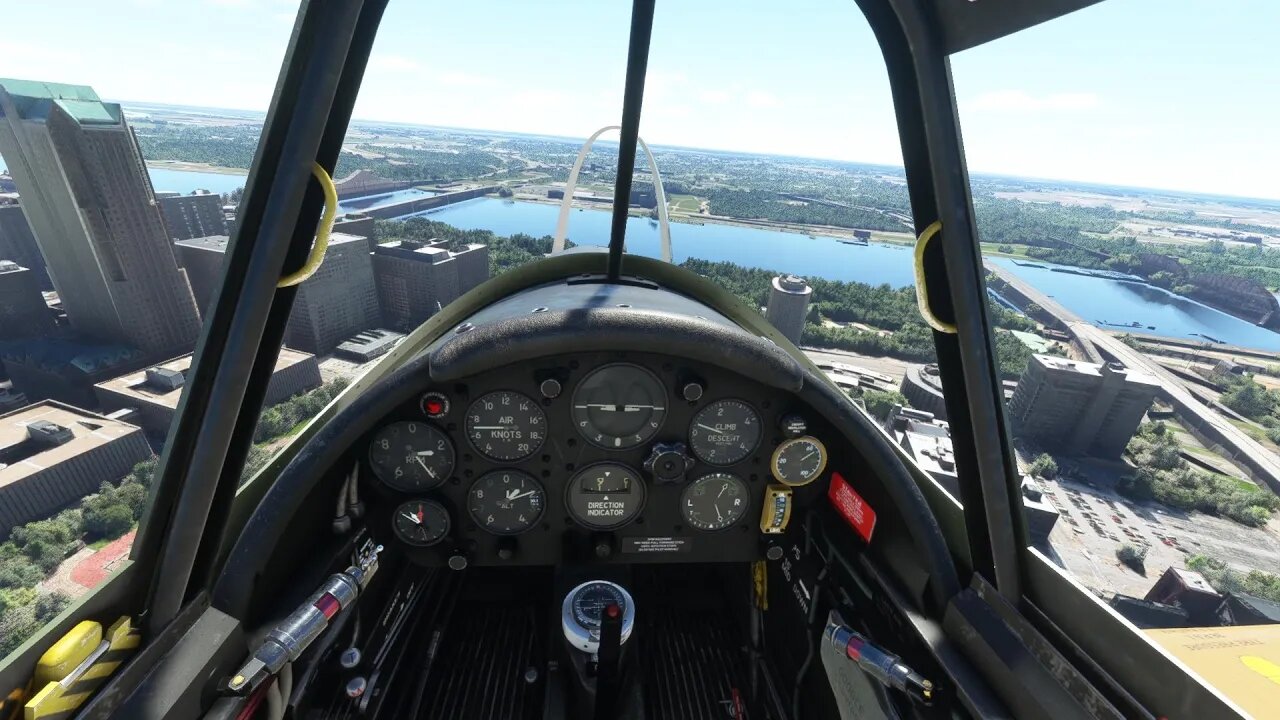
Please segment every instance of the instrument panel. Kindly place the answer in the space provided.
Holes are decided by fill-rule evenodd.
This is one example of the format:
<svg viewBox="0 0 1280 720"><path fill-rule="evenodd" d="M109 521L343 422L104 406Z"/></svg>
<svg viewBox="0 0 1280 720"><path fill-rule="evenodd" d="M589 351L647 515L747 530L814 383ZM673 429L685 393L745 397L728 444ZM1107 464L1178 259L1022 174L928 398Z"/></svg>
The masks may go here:
<svg viewBox="0 0 1280 720"><path fill-rule="evenodd" d="M768 534L779 532L776 520L792 514L780 502L803 506L826 494L827 449L818 435L832 432L787 393L716 367L644 353L586 353L526 362L432 389L405 401L368 434L362 458L376 489L370 522L385 522L400 546L415 562L431 565L557 564L563 562L682 562L741 561L759 558Z"/></svg>

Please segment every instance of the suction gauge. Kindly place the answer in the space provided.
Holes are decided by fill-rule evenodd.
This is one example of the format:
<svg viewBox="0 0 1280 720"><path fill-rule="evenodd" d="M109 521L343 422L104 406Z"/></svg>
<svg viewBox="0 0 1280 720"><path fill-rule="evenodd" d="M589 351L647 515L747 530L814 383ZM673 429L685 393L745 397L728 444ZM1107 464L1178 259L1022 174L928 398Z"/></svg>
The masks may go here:
<svg viewBox="0 0 1280 720"><path fill-rule="evenodd" d="M785 441L776 448L771 459L771 468L773 476L780 482L793 487L806 485L818 478L827 465L827 451L822 442L811 436L802 436Z"/></svg>

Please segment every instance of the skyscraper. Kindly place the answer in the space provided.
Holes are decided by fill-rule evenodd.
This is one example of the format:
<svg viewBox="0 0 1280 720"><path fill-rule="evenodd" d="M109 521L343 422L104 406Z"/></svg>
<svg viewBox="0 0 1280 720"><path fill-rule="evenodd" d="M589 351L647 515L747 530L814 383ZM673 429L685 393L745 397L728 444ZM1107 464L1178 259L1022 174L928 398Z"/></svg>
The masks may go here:
<svg viewBox="0 0 1280 720"><path fill-rule="evenodd" d="M54 330L53 316L41 293L37 279L32 271L9 260L0 259L0 341L29 336L43 336Z"/></svg>
<svg viewBox="0 0 1280 720"><path fill-rule="evenodd" d="M203 317L208 315L216 291L223 281L223 264L229 240L227 235L208 236L175 241L175 249L186 273L199 310Z"/></svg>
<svg viewBox="0 0 1280 720"><path fill-rule="evenodd" d="M1034 355L1030 360L1007 407L1016 434L1032 438L1049 447L1075 454L1114 458L1121 455L1156 396L1159 386L1155 378L1113 363L1097 364L1044 355Z"/></svg>
<svg viewBox="0 0 1280 720"><path fill-rule="evenodd" d="M226 234L227 229L222 207L221 195L210 193L203 194L179 195L158 198L159 207L170 238L176 240L181 240Z"/></svg>
<svg viewBox="0 0 1280 720"><path fill-rule="evenodd" d="M23 207L70 322L77 333L105 341L130 344L151 355L189 349L196 340L201 321L184 271L178 264L137 143L118 104L102 102L90 87L18 80L0 79L0 150L18 187Z"/></svg>
<svg viewBox="0 0 1280 720"><path fill-rule="evenodd" d="M16 204L0 205L0 260L10 260L33 271L42 288L52 289L45 267L45 262L36 243L29 224L20 205Z"/></svg>
<svg viewBox="0 0 1280 720"><path fill-rule="evenodd" d="M378 327L382 321L367 238L332 232L323 262L313 275L299 285L286 329L285 342L290 347L321 355L327 353L344 340L361 331Z"/></svg>
<svg viewBox="0 0 1280 720"><path fill-rule="evenodd" d="M465 293L480 284L488 280L490 275L488 246L484 244L470 243L462 250L452 253L458 267L459 294Z"/></svg>
<svg viewBox="0 0 1280 720"><path fill-rule="evenodd" d="M812 290L807 284L804 278L792 275L775 276L772 281L766 314L767 319L785 336L793 343L799 344L807 315L809 302Z"/></svg>

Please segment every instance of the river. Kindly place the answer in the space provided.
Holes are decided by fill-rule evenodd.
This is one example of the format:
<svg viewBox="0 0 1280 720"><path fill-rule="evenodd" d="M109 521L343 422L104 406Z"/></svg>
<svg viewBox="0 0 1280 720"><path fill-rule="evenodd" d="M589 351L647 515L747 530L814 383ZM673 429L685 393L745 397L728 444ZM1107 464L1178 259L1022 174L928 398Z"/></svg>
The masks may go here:
<svg viewBox="0 0 1280 720"><path fill-rule="evenodd" d="M155 168L149 167L148 172L152 181L153 187L156 191L175 191L186 195L197 189L201 189L220 194L229 193L246 185L247 175L237 174L179 170L168 168Z"/></svg>
<svg viewBox="0 0 1280 720"><path fill-rule="evenodd" d="M764 229L718 224L672 223L673 256L676 263L694 257L823 278L903 287L913 284L912 249L902 246L875 244L863 246L840 243L835 239ZM1201 341L1207 336L1229 344L1268 350L1280 350L1280 335L1207 306L1148 285L1066 273L1018 265L1005 257L994 259L1087 320L1108 328L1105 323L1126 324L1137 321L1145 333ZM499 235L523 233L537 237L554 234L559 206L483 197L420 214L465 229L488 229ZM151 169L155 188L188 192L200 187L224 193L244 184L244 176ZM610 230L610 213L599 210L575 208L571 215L568 236L579 244L606 245ZM628 251L654 257L659 255L658 225L647 218L633 217L628 220Z"/></svg>

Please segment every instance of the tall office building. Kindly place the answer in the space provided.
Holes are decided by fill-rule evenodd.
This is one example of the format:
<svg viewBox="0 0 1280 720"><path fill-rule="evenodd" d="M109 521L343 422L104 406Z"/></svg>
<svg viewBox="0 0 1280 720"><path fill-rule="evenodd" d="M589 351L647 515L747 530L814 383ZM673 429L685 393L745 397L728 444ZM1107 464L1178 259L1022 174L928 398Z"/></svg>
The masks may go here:
<svg viewBox="0 0 1280 720"><path fill-rule="evenodd" d="M181 263L185 270L196 302L202 317L206 317L210 311L214 296L223 279L223 265L229 239L225 234L179 240L175 244L175 250Z"/></svg>
<svg viewBox="0 0 1280 720"><path fill-rule="evenodd" d="M489 258L489 250L486 244L470 243L462 250L452 253L458 266L459 294L465 293L480 284L488 280L490 275Z"/></svg>
<svg viewBox="0 0 1280 720"><path fill-rule="evenodd" d="M795 344L799 344L803 331L812 290L807 284L804 278L792 275L781 275L773 278L765 317L786 337Z"/></svg>
<svg viewBox="0 0 1280 720"><path fill-rule="evenodd" d="M489 278L488 245L473 243L456 252L447 251L446 243L438 240L426 241L398 240L379 244L373 254L374 273L383 314L388 326L400 331L410 331L461 295Z"/></svg>
<svg viewBox="0 0 1280 720"><path fill-rule="evenodd" d="M339 233L333 233L323 262L314 275L299 285L286 329L285 342L288 346L318 355L326 354L344 340L364 330L378 327L382 321L367 238Z"/></svg>
<svg viewBox="0 0 1280 720"><path fill-rule="evenodd" d="M53 316L41 293L38 281L33 272L9 260L0 259L0 341L24 337L47 335L54 330Z"/></svg>
<svg viewBox="0 0 1280 720"><path fill-rule="evenodd" d="M29 224L19 204L0 205L0 260L10 260L32 271L43 289L52 289L45 267L45 261L37 245Z"/></svg>
<svg viewBox="0 0 1280 720"><path fill-rule="evenodd" d="M190 195L173 195L158 198L159 207L170 238L174 240L179 240L227 234L227 229L220 195L211 193Z"/></svg>
<svg viewBox="0 0 1280 720"><path fill-rule="evenodd" d="M1119 457L1157 394L1159 386L1155 378L1114 363L1097 364L1044 355L1034 355L1029 362L1007 407L1017 433L1034 439L1047 447L1060 449L1066 452L1108 458Z"/></svg>
<svg viewBox="0 0 1280 720"><path fill-rule="evenodd" d="M83 335L110 342L131 344L152 355L191 348L199 332L200 320L185 273L178 263L157 205L138 144L118 104L102 102L90 87L18 80L0 79L0 150L18 186L24 210L72 326Z"/></svg>

